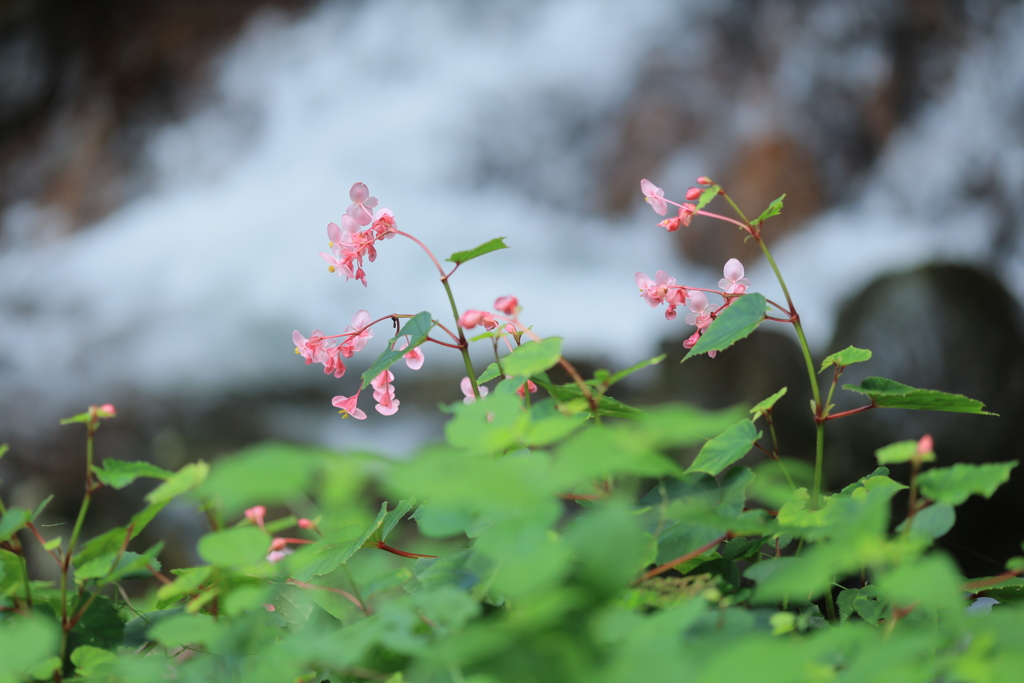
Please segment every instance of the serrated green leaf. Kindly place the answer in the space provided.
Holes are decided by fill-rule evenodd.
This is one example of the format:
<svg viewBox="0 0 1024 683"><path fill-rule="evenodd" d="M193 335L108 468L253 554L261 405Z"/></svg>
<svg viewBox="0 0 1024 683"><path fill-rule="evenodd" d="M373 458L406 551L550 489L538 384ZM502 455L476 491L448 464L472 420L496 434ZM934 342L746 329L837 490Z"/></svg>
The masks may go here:
<svg viewBox="0 0 1024 683"><path fill-rule="evenodd" d="M116 489L122 489L142 477L166 480L173 476L173 473L150 463L142 461L130 462L108 458L103 461L102 466L93 466L93 471L102 483Z"/></svg>
<svg viewBox="0 0 1024 683"><path fill-rule="evenodd" d="M200 538L197 545L198 554L206 561L213 565L227 567L255 565L264 559L269 550L271 540L266 533L252 526L243 526L208 533Z"/></svg>
<svg viewBox="0 0 1024 683"><path fill-rule="evenodd" d="M786 195L784 194L772 201L769 205L757 218L752 221L752 225L760 225L767 219L781 214L783 206L783 201Z"/></svg>
<svg viewBox="0 0 1024 683"><path fill-rule="evenodd" d="M0 519L0 542L9 540L15 533L28 525L32 518L32 511L19 507L14 506L7 509Z"/></svg>
<svg viewBox="0 0 1024 683"><path fill-rule="evenodd" d="M750 293L739 297L714 320L683 360L684 361L694 356L712 351L721 351L748 336L764 321L767 303L764 296L758 293Z"/></svg>
<svg viewBox="0 0 1024 683"><path fill-rule="evenodd" d="M822 361L819 373L833 365L845 367L852 364L869 360L872 356L872 351L850 346L843 350L829 355Z"/></svg>
<svg viewBox="0 0 1024 683"><path fill-rule="evenodd" d="M386 514L381 524L379 529L371 534L371 538L380 541L385 541L398 523L415 505L416 499L412 498L399 501L395 508ZM388 505L385 501L384 506Z"/></svg>
<svg viewBox="0 0 1024 683"><path fill-rule="evenodd" d="M1009 480L1011 470L1018 465L1018 460L1008 462L976 464L957 463L949 467L933 468L918 475L918 484L922 495L931 500L955 506L963 503L972 495L979 495L988 498L1003 484Z"/></svg>
<svg viewBox="0 0 1024 683"><path fill-rule="evenodd" d="M175 473L171 477L148 494L144 499L149 503L154 504L165 503L182 494L200 485L206 478L211 467L203 461L193 463L187 464Z"/></svg>
<svg viewBox="0 0 1024 683"><path fill-rule="evenodd" d="M360 534L353 540L343 539L336 541L322 541L304 548L288 558L288 567L293 578L306 582L313 577L330 573L349 560L360 548L365 547L371 536L379 529L388 513L386 500L382 505L374 521Z"/></svg>
<svg viewBox="0 0 1024 683"><path fill-rule="evenodd" d="M694 211L698 211L704 208L720 193L721 189L719 185L712 185L703 190L695 206Z"/></svg>
<svg viewBox="0 0 1024 683"><path fill-rule="evenodd" d="M707 442L701 449L693 463L687 468L686 472L704 472L713 476L720 473L747 454L761 435L751 420L745 419L729 427L718 436Z"/></svg>
<svg viewBox="0 0 1024 683"><path fill-rule="evenodd" d="M749 412L758 416L762 413L772 409L774 405L780 398L786 394L788 389L787 387L784 387L771 396L757 403Z"/></svg>
<svg viewBox="0 0 1024 683"><path fill-rule="evenodd" d="M449 256L446 260L460 265L470 260L491 252L509 247L503 243L504 237L495 238L470 250L456 252Z"/></svg>
<svg viewBox="0 0 1024 683"><path fill-rule="evenodd" d="M895 464L909 462L916 460L920 462L933 462L935 459L935 453L931 451L921 454L918 453L918 442L914 440L906 440L889 444L876 450L875 455L879 465Z"/></svg>
<svg viewBox="0 0 1024 683"><path fill-rule="evenodd" d="M388 341L385 349L362 375L361 389L366 388L374 378L395 363L402 359L404 355L425 342L431 330L435 324L430 313L426 311L422 311L406 321L397 335ZM400 350L394 350L393 347L398 340L407 336L409 337L408 345Z"/></svg>
<svg viewBox="0 0 1024 683"><path fill-rule="evenodd" d="M527 342L520 346L502 360L501 366L506 376L527 378L546 370L557 364L561 357L562 339L558 337L550 337L541 341Z"/></svg>
<svg viewBox="0 0 1024 683"><path fill-rule="evenodd" d="M860 385L843 385L843 388L868 396L877 407L943 411L987 415L997 415L983 410L984 404L980 401L957 394L953 394L940 391L914 388L889 379L877 377L869 377L862 381Z"/></svg>
<svg viewBox="0 0 1024 683"><path fill-rule="evenodd" d="M501 374L497 363L490 363L484 371L477 378L478 385L496 378Z"/></svg>

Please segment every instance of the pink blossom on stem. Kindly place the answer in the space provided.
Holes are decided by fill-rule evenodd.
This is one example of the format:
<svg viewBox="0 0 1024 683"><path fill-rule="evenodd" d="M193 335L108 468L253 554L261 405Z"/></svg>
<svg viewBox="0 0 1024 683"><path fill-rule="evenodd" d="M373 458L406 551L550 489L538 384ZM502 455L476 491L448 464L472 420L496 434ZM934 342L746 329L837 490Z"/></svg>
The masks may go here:
<svg viewBox="0 0 1024 683"><path fill-rule="evenodd" d="M666 271L660 270L656 272L655 280L651 280L646 274L638 271L635 275L635 282L641 291L641 295L650 307L656 307L665 302L672 288L676 286L676 282L675 278L668 276Z"/></svg>
<svg viewBox="0 0 1024 683"><path fill-rule="evenodd" d="M536 393L538 389L536 384L531 380L527 380L527 382L521 385L517 388L516 392L522 400L525 397L527 390L531 393Z"/></svg>
<svg viewBox="0 0 1024 683"><path fill-rule="evenodd" d="M920 438L917 444L917 455L920 457L934 452L934 443L933 438L930 434L926 434Z"/></svg>
<svg viewBox="0 0 1024 683"><path fill-rule="evenodd" d="M518 301L516 297L512 296L504 296L498 298L495 302L495 308L499 311L510 316L514 316L518 305Z"/></svg>
<svg viewBox="0 0 1024 683"><path fill-rule="evenodd" d="M465 397L463 400L465 404L470 404L476 401L476 397L473 391L471 380L467 377L464 377L461 381L460 386L461 390ZM488 388L482 385L478 385L481 398L488 394Z"/></svg>
<svg viewBox="0 0 1024 683"><path fill-rule="evenodd" d="M658 225L665 228L670 232L678 230L680 226L689 226L696 211L696 206L689 203L685 203L680 206L676 216L662 221Z"/></svg>
<svg viewBox="0 0 1024 683"><path fill-rule="evenodd" d="M376 239L390 239L394 237L397 226L391 210L386 208L379 209L374 218L371 228L376 234Z"/></svg>
<svg viewBox="0 0 1024 683"><path fill-rule="evenodd" d="M471 329L477 325L481 325L487 330L494 330L499 324L492 314L486 311L472 310L467 310L459 317L459 325L466 329Z"/></svg>
<svg viewBox="0 0 1024 683"><path fill-rule="evenodd" d="M735 258L730 258L724 266L724 275L726 276L719 281L719 286L726 294L743 294L750 285L750 280L744 276L744 268L741 262Z"/></svg>
<svg viewBox="0 0 1024 683"><path fill-rule="evenodd" d="M707 327L712 321L711 315L709 310L710 306L706 295L700 291L691 291L688 305L691 312L686 316L685 320L687 324L696 325L700 331Z"/></svg>
<svg viewBox="0 0 1024 683"><path fill-rule="evenodd" d="M689 201L694 201L698 199L702 193L702 189L695 187L690 187L685 194L685 198Z"/></svg>
<svg viewBox="0 0 1024 683"><path fill-rule="evenodd" d="M393 374L390 370L386 370L370 381L374 390L373 395L374 399L378 404L375 408L380 413L384 415L393 415L398 409L400 402L395 397L395 390L391 383L395 379Z"/></svg>
<svg viewBox="0 0 1024 683"><path fill-rule="evenodd" d="M307 365L317 362L322 362L325 351L323 346L324 342L324 333L319 330L314 330L308 339L303 336L298 330L294 330L292 339L295 346L295 353L303 357Z"/></svg>
<svg viewBox="0 0 1024 683"><path fill-rule="evenodd" d="M705 176L701 176L696 180L697 184L702 185L711 185L713 184L712 180Z"/></svg>
<svg viewBox="0 0 1024 683"><path fill-rule="evenodd" d="M362 350L365 346L368 340L373 336L372 329L366 326L370 321L370 314L365 310L360 310L353 317L350 324L345 329L343 333L348 336L345 342L343 342L339 348L341 354L346 358L350 358L357 352Z"/></svg>
<svg viewBox="0 0 1024 683"><path fill-rule="evenodd" d="M424 355L421 347L417 347L403 354L403 358L410 369L417 370L421 368L424 362ZM408 347L409 339L407 336L406 339L396 343L393 347L393 350L400 351Z"/></svg>
<svg viewBox="0 0 1024 683"><path fill-rule="evenodd" d="M264 528L264 520L266 513L266 506L259 505L246 509L244 513L245 518L262 529Z"/></svg>
<svg viewBox="0 0 1024 683"><path fill-rule="evenodd" d="M349 416L361 420L366 419L366 414L356 406L360 392L356 394L350 397L340 396L335 396L332 400L332 405L340 409L346 418Z"/></svg>
<svg viewBox="0 0 1024 683"><path fill-rule="evenodd" d="M641 180L641 190L645 197L645 201L649 203L657 214L662 216L666 214L668 209L663 190L646 179Z"/></svg>
<svg viewBox="0 0 1024 683"><path fill-rule="evenodd" d="M378 200L374 197L370 197L367 186L364 183L358 182L353 184L350 190L350 198L352 202L345 213L352 218L358 225L363 226L370 224L373 217L372 209L377 206Z"/></svg>

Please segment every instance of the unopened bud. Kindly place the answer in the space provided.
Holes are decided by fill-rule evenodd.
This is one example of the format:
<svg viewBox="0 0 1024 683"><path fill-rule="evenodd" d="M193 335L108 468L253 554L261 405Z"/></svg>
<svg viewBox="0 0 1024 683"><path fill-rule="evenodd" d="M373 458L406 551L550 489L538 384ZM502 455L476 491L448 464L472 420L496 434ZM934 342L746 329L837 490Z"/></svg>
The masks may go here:
<svg viewBox="0 0 1024 683"><path fill-rule="evenodd" d="M932 436L930 434L926 434L918 441L917 448L917 454L920 456L934 452L934 445Z"/></svg>
<svg viewBox="0 0 1024 683"><path fill-rule="evenodd" d="M485 313L477 310L468 310L463 313L459 320L459 325L464 328L470 329L478 325L484 317Z"/></svg>
<svg viewBox="0 0 1024 683"><path fill-rule="evenodd" d="M700 176L696 182L701 185L710 185L714 184L712 180L705 176Z"/></svg>
<svg viewBox="0 0 1024 683"><path fill-rule="evenodd" d="M694 187L690 187L685 194L685 198L690 201L697 200L700 196L702 192L701 188Z"/></svg>
<svg viewBox="0 0 1024 683"><path fill-rule="evenodd" d="M272 539L271 548L272 551L279 551L283 549L287 546L287 540L283 538L276 537Z"/></svg>

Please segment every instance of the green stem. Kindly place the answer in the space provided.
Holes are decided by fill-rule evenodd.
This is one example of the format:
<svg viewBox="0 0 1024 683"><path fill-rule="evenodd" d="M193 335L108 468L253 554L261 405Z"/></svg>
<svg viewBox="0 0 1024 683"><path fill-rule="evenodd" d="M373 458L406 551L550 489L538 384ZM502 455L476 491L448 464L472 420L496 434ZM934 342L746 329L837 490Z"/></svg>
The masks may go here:
<svg viewBox="0 0 1024 683"><path fill-rule="evenodd" d="M465 336L464 331L459 321L459 312L451 289L446 276L442 276L441 280L446 292L455 319L459 342L459 346L474 394L477 398L481 398L481 395L468 350L468 343Z"/></svg>
<svg viewBox="0 0 1024 683"><path fill-rule="evenodd" d="M92 470L93 460L93 444L98 418L87 423L86 462L86 471L85 492L61 567L60 590L62 635L60 650L61 659L65 660L68 641L69 629L67 592L68 582L68 575L76 545L89 507L93 490Z"/></svg>

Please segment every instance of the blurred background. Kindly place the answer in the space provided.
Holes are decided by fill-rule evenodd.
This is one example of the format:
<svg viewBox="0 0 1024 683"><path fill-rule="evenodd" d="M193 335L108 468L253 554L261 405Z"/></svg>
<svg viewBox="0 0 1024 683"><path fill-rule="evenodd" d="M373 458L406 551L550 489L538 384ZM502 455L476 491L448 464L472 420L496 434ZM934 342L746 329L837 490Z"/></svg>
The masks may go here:
<svg viewBox="0 0 1024 683"><path fill-rule="evenodd" d="M428 347L424 369L397 373L398 415L342 421L329 398L354 391L355 377L382 347L371 345L339 381L294 357L291 331L340 333L356 311L445 314L448 306L429 261L409 240L388 240L367 268L368 288L330 275L319 256L356 180L441 257L503 235L510 247L462 267L452 283L461 308L490 308L498 295L516 294L538 334L564 336L568 355L585 368L624 367L663 351L667 361L640 374L618 396L634 403L683 398L710 407L761 400L785 384L791 389L777 408L783 451L806 458L813 448L805 375L790 329L770 326L716 358L679 363L690 327L643 304L633 273L666 270L682 284L715 288L727 258L743 259L755 291L783 299L757 249L724 224L702 220L669 236L642 200L638 180L647 176L678 200L700 174L718 180L752 216L785 192L785 210L765 230L818 357L851 344L873 349L875 360L848 370L843 382L874 375L978 398L1002 418L876 411L831 425L829 477L837 486L872 470L874 447L932 432L941 462L1019 459L1024 408L1024 7L991 0L758 0L617 2L613 0L348 0L0 0L0 437L12 450L0 463L4 501L31 507L55 488L54 514L76 510L81 493L84 435L56 422L93 404L114 402L120 414L99 432L98 456L149 460L171 468L269 437L377 451L400 458L441 432L435 405L460 399L458 356ZM995 505L968 506L948 543L969 572L997 573L1024 536L1019 476ZM95 517L123 523L124 506L110 504ZM852 393L838 408L861 404Z"/></svg>

